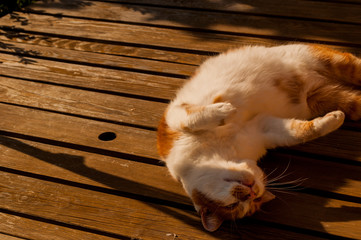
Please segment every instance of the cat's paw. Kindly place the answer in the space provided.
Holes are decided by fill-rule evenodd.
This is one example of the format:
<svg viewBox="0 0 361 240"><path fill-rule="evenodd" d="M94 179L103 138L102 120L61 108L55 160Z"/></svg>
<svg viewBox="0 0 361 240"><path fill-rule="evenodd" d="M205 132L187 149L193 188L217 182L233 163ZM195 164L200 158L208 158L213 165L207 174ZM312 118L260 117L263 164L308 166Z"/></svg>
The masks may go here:
<svg viewBox="0 0 361 240"><path fill-rule="evenodd" d="M216 103L211 105L209 105L212 109L213 113L214 111L215 115L217 115L221 117L226 117L232 113L236 111L236 109L231 103L221 102L220 103Z"/></svg>
<svg viewBox="0 0 361 240"><path fill-rule="evenodd" d="M322 129L321 134L324 135L337 129L343 124L345 118L345 114L341 111L337 110L338 111L334 111L327 114L324 117L320 118L319 119L319 123L322 127Z"/></svg>
<svg viewBox="0 0 361 240"><path fill-rule="evenodd" d="M211 129L224 124L227 117L231 114L237 110L231 103L219 102L221 103L216 103L207 105L198 109L199 110L193 112L187 116L187 121L183 125L183 129L186 129L192 131Z"/></svg>
<svg viewBox="0 0 361 240"><path fill-rule="evenodd" d="M221 103L217 103L209 105L211 114L213 115L214 122L216 122L219 124L217 125L222 125L224 122L225 118L226 118L236 111L236 109L231 103L219 102Z"/></svg>

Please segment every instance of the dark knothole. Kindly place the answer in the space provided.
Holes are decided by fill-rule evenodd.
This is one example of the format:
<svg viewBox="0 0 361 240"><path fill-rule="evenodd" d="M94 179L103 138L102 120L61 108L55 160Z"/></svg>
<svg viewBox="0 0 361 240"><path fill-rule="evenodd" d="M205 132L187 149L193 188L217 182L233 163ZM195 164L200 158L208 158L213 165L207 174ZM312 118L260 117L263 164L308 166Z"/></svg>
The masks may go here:
<svg viewBox="0 0 361 240"><path fill-rule="evenodd" d="M116 138L116 134L113 132L103 132L105 133L101 133L98 137L99 140L104 141L110 141L115 139Z"/></svg>

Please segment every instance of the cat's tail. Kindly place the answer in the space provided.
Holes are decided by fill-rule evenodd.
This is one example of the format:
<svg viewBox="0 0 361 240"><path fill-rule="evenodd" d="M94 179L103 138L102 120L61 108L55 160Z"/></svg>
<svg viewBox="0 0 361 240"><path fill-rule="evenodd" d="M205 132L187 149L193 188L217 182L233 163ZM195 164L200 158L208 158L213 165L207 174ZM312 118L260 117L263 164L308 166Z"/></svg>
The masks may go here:
<svg viewBox="0 0 361 240"><path fill-rule="evenodd" d="M179 105L171 105L168 111L166 116L168 125L173 129L180 131L192 132L211 129L224 124L225 119L231 114L237 110L231 103L223 102L219 102L211 104L202 106L189 104L184 103Z"/></svg>
<svg viewBox="0 0 361 240"><path fill-rule="evenodd" d="M312 54L321 62L324 67L320 72L321 74L326 75L327 78L342 82L361 86L361 59L349 53L342 52L329 48L319 45L311 45L310 48Z"/></svg>

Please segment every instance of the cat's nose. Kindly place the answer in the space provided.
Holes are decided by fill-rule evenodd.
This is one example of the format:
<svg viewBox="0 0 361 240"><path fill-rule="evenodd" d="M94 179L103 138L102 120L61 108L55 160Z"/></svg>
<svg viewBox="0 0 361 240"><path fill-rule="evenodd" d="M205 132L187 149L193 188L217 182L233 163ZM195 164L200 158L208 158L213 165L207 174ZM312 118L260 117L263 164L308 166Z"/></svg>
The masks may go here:
<svg viewBox="0 0 361 240"><path fill-rule="evenodd" d="M257 197L257 193L255 193L251 188L251 190L244 198L244 200L253 199L255 199Z"/></svg>

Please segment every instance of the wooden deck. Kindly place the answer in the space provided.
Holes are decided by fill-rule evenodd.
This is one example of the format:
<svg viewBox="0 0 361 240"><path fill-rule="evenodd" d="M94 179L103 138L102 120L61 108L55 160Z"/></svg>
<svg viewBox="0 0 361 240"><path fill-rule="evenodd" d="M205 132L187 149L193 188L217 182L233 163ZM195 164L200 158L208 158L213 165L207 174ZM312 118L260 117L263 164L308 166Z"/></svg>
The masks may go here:
<svg viewBox="0 0 361 240"><path fill-rule="evenodd" d="M286 186L297 190L277 194L277 199L264 206L263 212L234 223L228 221L214 234L203 230L200 220L180 185L172 179L158 157L155 146L155 129L164 109L177 90L204 59L226 49L247 44L273 45L289 42L320 43L361 56L361 0L197 0L193 1L169 0L54 0L37 2L24 11L13 13L0 18L0 240L29 239L43 240L64 239L171 239L361 239L361 122L347 122L342 129L324 138L299 146L270 152L261 164L264 169L273 176L280 174L288 167L284 181L308 178L299 186Z"/></svg>

